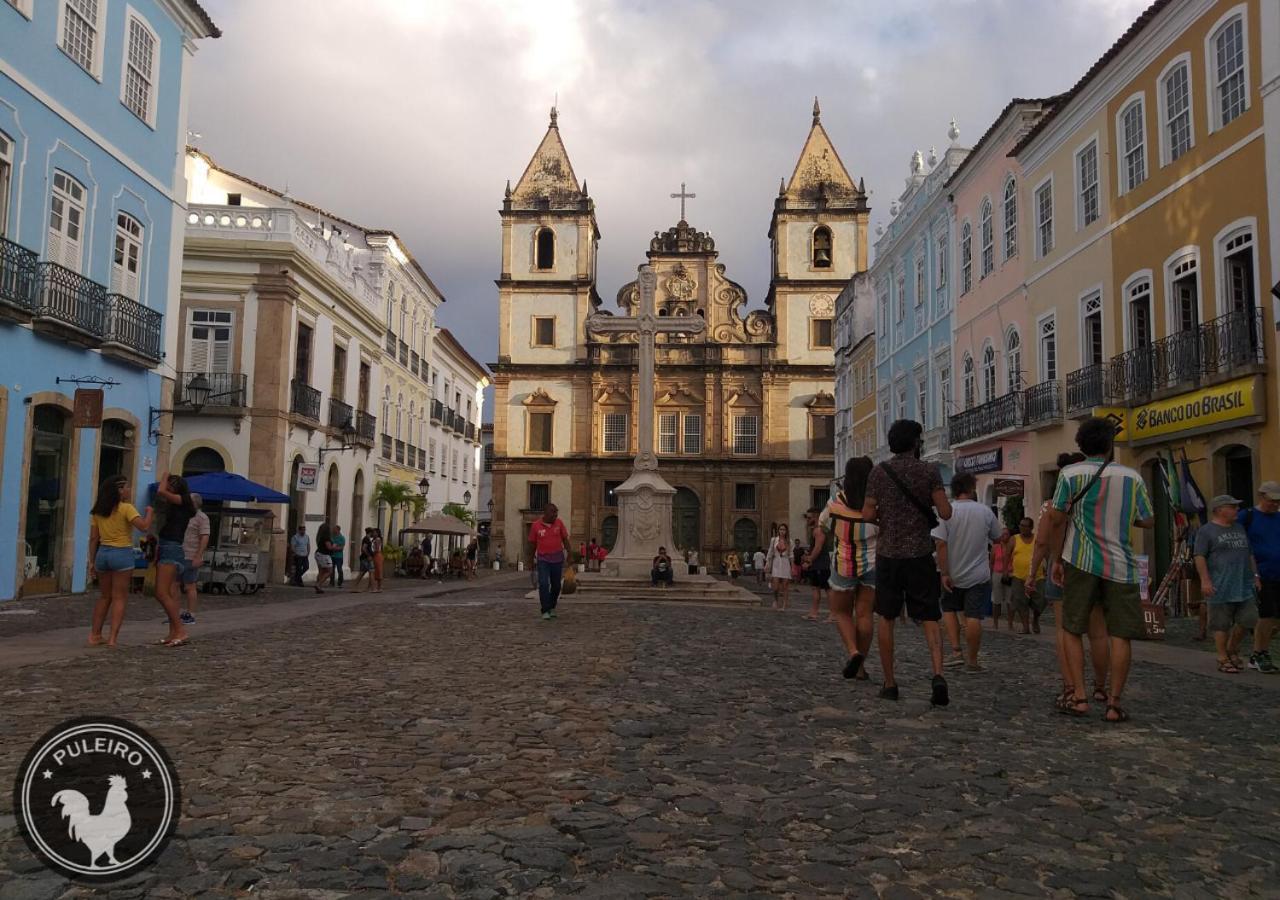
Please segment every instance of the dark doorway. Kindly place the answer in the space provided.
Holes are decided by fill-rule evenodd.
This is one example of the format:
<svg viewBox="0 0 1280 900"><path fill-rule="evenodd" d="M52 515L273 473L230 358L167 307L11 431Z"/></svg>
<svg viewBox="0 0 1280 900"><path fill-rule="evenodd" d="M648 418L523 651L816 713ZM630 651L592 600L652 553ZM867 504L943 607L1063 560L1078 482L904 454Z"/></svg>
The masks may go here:
<svg viewBox="0 0 1280 900"><path fill-rule="evenodd" d="M618 517L615 515L610 515L605 517L602 523L601 533L602 535L601 539L606 550L611 551L615 547L618 531Z"/></svg>
<svg viewBox="0 0 1280 900"><path fill-rule="evenodd" d="M1244 503L1246 507L1253 505L1254 499L1253 461L1251 450L1245 446L1233 445L1221 451L1223 457L1226 492Z"/></svg>
<svg viewBox="0 0 1280 900"><path fill-rule="evenodd" d="M62 535L69 498L67 489L71 439L70 417L67 411L55 405L38 405L34 410L28 474L24 556L25 578L23 585L23 594L49 593L59 589L58 574L63 562L63 546Z"/></svg>
<svg viewBox="0 0 1280 900"><path fill-rule="evenodd" d="M133 432L128 423L117 419L108 419L103 421L100 442L98 472L99 483L111 476L122 475L131 479L132 436Z"/></svg>
<svg viewBox="0 0 1280 900"><path fill-rule="evenodd" d="M759 535L759 528L754 520L747 518L741 518L735 523L733 531L733 546L743 560L749 560L760 546Z"/></svg>
<svg viewBox="0 0 1280 900"><path fill-rule="evenodd" d="M291 538L296 532L299 525L304 523L305 503L305 495L298 487L298 482L302 457L296 457L292 464L287 488L290 499L288 513L288 534Z"/></svg>
<svg viewBox="0 0 1280 900"><path fill-rule="evenodd" d="M1149 590L1153 591L1159 585L1170 566L1175 538L1174 529L1174 515L1166 479L1167 467L1161 459L1147 465L1146 481L1150 485L1155 521L1148 543L1149 573Z"/></svg>
<svg viewBox="0 0 1280 900"><path fill-rule="evenodd" d="M211 448L199 447L190 451L183 460L182 469L182 476L186 478L216 472L222 472L226 470L224 459L219 452Z"/></svg>
<svg viewBox="0 0 1280 900"><path fill-rule="evenodd" d="M700 543L700 503L697 496L691 489L678 488L673 499L672 518L672 535L675 546L674 550L698 550Z"/></svg>

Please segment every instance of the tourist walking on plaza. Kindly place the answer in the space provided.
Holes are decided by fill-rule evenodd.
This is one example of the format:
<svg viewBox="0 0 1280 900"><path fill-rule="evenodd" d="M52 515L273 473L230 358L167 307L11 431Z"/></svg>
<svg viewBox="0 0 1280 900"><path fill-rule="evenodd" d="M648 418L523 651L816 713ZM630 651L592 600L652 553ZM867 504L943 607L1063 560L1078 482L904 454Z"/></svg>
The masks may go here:
<svg viewBox="0 0 1280 900"><path fill-rule="evenodd" d="M187 625L196 623L195 614L198 608L198 574L203 565L204 554L210 540L210 522L208 517L202 510L202 498L200 494L192 492L191 499L196 512L187 525L183 541L184 563L182 579L186 605L180 616L182 622Z"/></svg>
<svg viewBox="0 0 1280 900"><path fill-rule="evenodd" d="M134 505L127 501L128 481L122 474L103 479L91 512L91 523L88 551L88 575L90 580L97 578L101 593L92 613L89 646L106 646L115 649L123 621L135 562L132 531L147 532L152 524L152 509L149 505L141 516ZM104 639L101 631L109 614L111 623L108 637Z"/></svg>
<svg viewBox="0 0 1280 900"><path fill-rule="evenodd" d="M1062 626L1062 588L1050 577L1045 577L1038 583L1029 580L1024 587L1024 593L1042 593L1044 605L1052 604L1055 632L1055 647L1062 679L1062 688L1054 704L1059 711L1070 713L1075 707L1075 690L1065 646L1065 631ZM1093 702L1105 702L1107 698L1106 685L1109 661L1108 636L1101 606L1095 606L1091 612L1088 625L1089 653L1094 677ZM1050 513L1052 502L1051 498L1042 504L1038 518L1030 570L1039 573L1042 567L1049 568L1049 561L1060 557L1064 538L1062 530L1055 530ZM1085 460L1084 454L1078 453L1061 453L1057 459L1057 471Z"/></svg>
<svg viewBox="0 0 1280 900"><path fill-rule="evenodd" d="M344 568L346 537L342 534L340 526L336 525L332 526L330 538L330 555L333 566L332 583L338 587L342 587L344 583Z"/></svg>
<svg viewBox="0 0 1280 900"><path fill-rule="evenodd" d="M759 585L764 585L766 577L766 564L767 556L763 548L758 548L752 556L752 565Z"/></svg>
<svg viewBox="0 0 1280 900"><path fill-rule="evenodd" d="M1266 674L1274 674L1280 671L1270 658L1269 645L1280 616L1280 482L1266 481L1259 488L1257 505L1239 513L1239 521L1245 530L1261 581L1258 598L1259 619L1254 631L1252 652L1248 661L1249 667Z"/></svg>
<svg viewBox="0 0 1280 900"><path fill-rule="evenodd" d="M1031 567L1035 544L1035 521L1025 516L1019 522L1018 533L1012 536L1008 545L1008 555L1012 580L1011 600L1019 618L1019 634L1040 633L1040 618L1045 602L1044 597L1033 590L1027 591L1026 585L1035 585L1041 576L1040 571L1033 571Z"/></svg>
<svg viewBox="0 0 1280 900"><path fill-rule="evenodd" d="M976 479L972 474L960 473L951 479L952 516L937 526L932 533L937 549L937 563L943 590L941 602L944 622L953 651L945 666L967 666L969 671L981 671L978 657L981 641L982 622L992 595L991 544L1000 540L1004 530L990 508L976 501ZM964 615L965 651L961 652L959 616Z"/></svg>
<svg viewBox="0 0 1280 900"><path fill-rule="evenodd" d="M383 591L384 571L384 539L380 528L374 527L371 541L372 563L372 573L371 582L373 587L372 592L379 593Z"/></svg>
<svg viewBox="0 0 1280 900"><path fill-rule="evenodd" d="M187 483L181 476L163 473L156 487L157 497L164 502L163 517L157 532L158 541L156 585L156 596L169 619L169 633L161 643L175 648L188 642L188 636L180 616L179 585L186 561L183 545L188 524L196 512Z"/></svg>
<svg viewBox="0 0 1280 900"><path fill-rule="evenodd" d="M992 608L993 628L998 631L1002 613L1007 615L1009 631L1013 629L1014 611L1012 592L1013 579L1008 556L1008 545L1011 535L1007 528L1002 528L1001 537L993 543L991 550L991 565L993 577L993 593Z"/></svg>
<svg viewBox="0 0 1280 900"><path fill-rule="evenodd" d="M299 524L295 533L290 538L289 545L292 558L292 571L293 575L291 584L296 587L303 587L303 577L309 566L310 552L310 540L306 532L305 525Z"/></svg>
<svg viewBox="0 0 1280 900"><path fill-rule="evenodd" d="M817 622L821 609L822 594L827 593L829 598L830 556L823 529L819 522L820 509L813 507L806 512L806 526L810 539L810 549L801 556L801 569L805 572L813 594L810 612L804 617L808 620ZM829 614L828 622L832 621Z"/></svg>
<svg viewBox="0 0 1280 900"><path fill-rule="evenodd" d="M558 517L558 507L553 503L548 503L542 516L531 524L528 539L530 544L533 565L536 570L541 614L544 620L556 619L556 609L562 586L563 571L571 546L569 535L566 526Z"/></svg>
<svg viewBox="0 0 1280 900"><path fill-rule="evenodd" d="M331 528L327 519L317 528L315 558L318 570L314 586L316 594L323 594L322 585L329 582L332 577L334 567L332 555Z"/></svg>
<svg viewBox="0 0 1280 900"><path fill-rule="evenodd" d="M878 643L885 678L880 697L897 701L899 694L894 672L894 625L904 609L913 621L922 623L932 662L931 703L942 707L949 703L948 685L942 673L940 582L933 556L932 530L940 520L950 520L953 511L936 465L921 462L923 428L917 421L901 419L891 424L886 437L892 457L872 470L868 480L863 518L879 526L876 554L876 590L875 611L879 614Z"/></svg>
<svg viewBox="0 0 1280 900"><path fill-rule="evenodd" d="M847 460L843 481L835 495L830 498L819 519L820 529L814 537L818 550L825 546L827 532L830 536L829 606L848 658L843 671L844 678L868 679L865 664L870 649L873 627L877 526L865 522L862 516L867 480L874 464L867 456Z"/></svg>
<svg viewBox="0 0 1280 900"><path fill-rule="evenodd" d="M1255 627L1258 621L1257 595L1261 585L1246 531L1237 521L1242 502L1228 495L1217 495L1210 503L1211 520L1197 530L1194 545L1194 557L1203 599L1209 606L1208 618L1218 657L1218 671L1229 674L1239 674L1244 666L1238 652L1247 629Z"/></svg>
<svg viewBox="0 0 1280 900"><path fill-rule="evenodd" d="M1086 460L1062 469L1056 486L1051 517L1055 530L1065 525L1063 554L1054 556L1053 578L1063 588L1062 625L1074 692L1071 702L1063 707L1073 715L1087 715L1089 707L1084 676L1083 635L1088 631L1091 612L1098 605L1102 609L1109 637L1110 669L1109 690L1104 720L1113 724L1129 720L1121 702L1131 663L1131 640L1144 637L1137 562L1131 540L1131 527L1150 528L1155 520L1147 488L1137 472L1112 460L1115 427L1110 420L1095 417L1080 423L1075 441Z"/></svg>
<svg viewBox="0 0 1280 900"><path fill-rule="evenodd" d="M784 523L778 526L777 534L771 541L769 550L766 557L765 567L770 575L774 597L774 609L783 610L787 609L788 605L793 563L788 526Z"/></svg>
<svg viewBox="0 0 1280 900"><path fill-rule="evenodd" d="M353 584L352 592L359 592L361 583L366 575L370 575L370 588L372 584L372 570L373 566L372 539L373 528L366 527L360 543L358 558L358 572Z"/></svg>

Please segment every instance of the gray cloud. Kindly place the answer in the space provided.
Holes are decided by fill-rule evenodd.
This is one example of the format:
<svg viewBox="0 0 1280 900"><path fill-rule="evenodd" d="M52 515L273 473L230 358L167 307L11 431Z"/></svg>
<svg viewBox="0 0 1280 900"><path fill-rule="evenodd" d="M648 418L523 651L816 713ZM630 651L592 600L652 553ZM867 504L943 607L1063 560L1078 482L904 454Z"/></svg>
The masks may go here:
<svg viewBox="0 0 1280 900"><path fill-rule="evenodd" d="M949 119L959 122L963 144L975 141L1010 97L1053 94L1069 87L1142 10L1147 0L914 0L843 2L548 0L544 2L381 0L353 5L339 0L204 0L225 37L201 43L191 75L190 127L204 135L199 145L225 166L364 224L396 229L449 299L441 318L482 361L495 359L497 336L498 213L505 181L518 178L546 128L548 109L558 93L561 132L579 178L587 178L601 227L600 292L607 303L643 260L649 236L679 218L670 194L685 180L699 196L688 205L690 223L712 233L731 277L746 286L754 306L763 302L769 270L766 230L780 177L789 177L808 129L812 97L819 94L826 126L851 173L872 191L873 227L902 189L912 151L945 146Z"/></svg>

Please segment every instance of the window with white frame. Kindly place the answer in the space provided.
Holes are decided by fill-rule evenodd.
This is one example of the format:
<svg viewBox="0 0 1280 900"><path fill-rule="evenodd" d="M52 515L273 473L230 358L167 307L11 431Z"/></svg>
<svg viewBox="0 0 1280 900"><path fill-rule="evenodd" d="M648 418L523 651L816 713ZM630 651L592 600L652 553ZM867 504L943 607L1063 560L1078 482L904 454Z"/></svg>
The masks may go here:
<svg viewBox="0 0 1280 900"><path fill-rule="evenodd" d="M1010 177L1005 181L1003 196L1003 232L1004 254L1005 261L1017 255L1017 190L1015 178Z"/></svg>
<svg viewBox="0 0 1280 900"><path fill-rule="evenodd" d="M1056 318L1053 314L1039 322L1039 354L1040 376L1042 381L1055 381L1058 376L1058 361L1056 337Z"/></svg>
<svg viewBox="0 0 1280 900"><path fill-rule="evenodd" d="M1163 120L1162 128L1164 163L1174 162L1193 147L1193 132L1191 119L1190 75L1189 66L1185 61L1173 66L1164 76L1161 83L1161 93Z"/></svg>
<svg viewBox="0 0 1280 900"><path fill-rule="evenodd" d="M1221 242L1223 293L1225 304L1224 312L1253 314L1256 308L1255 282L1254 235L1252 229L1247 227L1234 231ZM1248 327L1251 337L1255 329L1250 321Z"/></svg>
<svg viewBox="0 0 1280 900"><path fill-rule="evenodd" d="M1006 356L1007 392L1013 392L1021 390L1023 386L1024 375L1022 367L1022 351L1020 333L1014 328L1009 330L1006 339Z"/></svg>
<svg viewBox="0 0 1280 900"><path fill-rule="evenodd" d="M59 46L69 57L96 79L100 73L100 34L102 26L101 17L105 0L63 0L61 8L61 35Z"/></svg>
<svg viewBox="0 0 1280 900"><path fill-rule="evenodd" d="M622 413L605 413L603 417L603 450L607 453L620 453L625 452L629 449L628 432L628 413Z"/></svg>
<svg viewBox="0 0 1280 900"><path fill-rule="evenodd" d="M980 221L981 249L981 277L986 277L994 270L994 232L993 209L992 204L989 198L984 198L981 208Z"/></svg>
<svg viewBox="0 0 1280 900"><path fill-rule="evenodd" d="M685 414L683 418L683 452L688 455L696 455L701 453L703 448L702 441L702 414Z"/></svg>
<svg viewBox="0 0 1280 900"><path fill-rule="evenodd" d="M741 414L732 416L732 425L733 451L734 455L756 455L759 451L759 417L755 414Z"/></svg>
<svg viewBox="0 0 1280 900"><path fill-rule="evenodd" d="M928 382L925 374L921 372L916 375L916 412L918 420L925 429L931 428L930 422L928 398Z"/></svg>
<svg viewBox="0 0 1280 900"><path fill-rule="evenodd" d="M896 404L896 419L905 419L907 416L907 388L905 382L900 382L896 387L896 394L895 398Z"/></svg>
<svg viewBox="0 0 1280 900"><path fill-rule="evenodd" d="M881 397L879 422L880 440L883 444L887 439L887 433L891 424L890 400L887 394Z"/></svg>
<svg viewBox="0 0 1280 900"><path fill-rule="evenodd" d="M679 452L679 413L660 413L658 417L658 454L675 454Z"/></svg>
<svg viewBox="0 0 1280 900"><path fill-rule="evenodd" d="M209 374L231 372L232 357L233 312L229 310L205 309L191 309L188 314L187 343L184 356L184 370ZM387 414L384 409L384 421Z"/></svg>
<svg viewBox="0 0 1280 900"><path fill-rule="evenodd" d="M987 342L983 350L981 367L982 373L982 399L984 403L990 402L996 398L997 384L997 364L996 353L992 344Z"/></svg>
<svg viewBox="0 0 1280 900"><path fill-rule="evenodd" d="M61 171L55 171L51 193L47 259L79 273L82 259L82 233L85 210L85 189L78 181Z"/></svg>
<svg viewBox="0 0 1280 900"><path fill-rule="evenodd" d="M939 415L938 420L940 424L944 424L947 420L950 403L951 387L951 365L943 364L938 367L938 409Z"/></svg>
<svg viewBox="0 0 1280 900"><path fill-rule="evenodd" d="M428 465L430 474L436 474L437 443L435 439L430 439L428 443L429 448Z"/></svg>
<svg viewBox="0 0 1280 900"><path fill-rule="evenodd" d="M1128 312L1129 338L1129 349L1138 349L1150 346L1153 340L1152 327L1152 290L1150 278L1143 277L1131 282L1126 289L1126 301Z"/></svg>
<svg viewBox="0 0 1280 900"><path fill-rule="evenodd" d="M140 300L139 286L143 237L143 227L135 218L121 211L117 216L110 290L136 300Z"/></svg>
<svg viewBox="0 0 1280 900"><path fill-rule="evenodd" d="M936 288L941 295L947 282L947 251L945 234L937 234L934 240L934 250L936 261L936 271L937 275Z"/></svg>
<svg viewBox="0 0 1280 900"><path fill-rule="evenodd" d="M1213 90L1214 129L1224 127L1248 109L1248 101L1245 34L1243 15L1237 14L1221 25L1210 38L1211 55L1210 68Z"/></svg>
<svg viewBox="0 0 1280 900"><path fill-rule="evenodd" d="M124 105L140 119L150 125L155 125L155 97L158 44L155 34L139 17L131 14L128 19L127 30L127 40L121 98Z"/></svg>
<svg viewBox="0 0 1280 900"><path fill-rule="evenodd" d="M14 143L4 132L0 132L0 236L4 236L7 232L9 205L14 149Z"/></svg>
<svg viewBox="0 0 1280 900"><path fill-rule="evenodd" d="M1125 106L1119 116L1120 160L1120 171L1123 193L1134 189L1146 180L1145 114L1143 98L1139 96Z"/></svg>
<svg viewBox="0 0 1280 900"><path fill-rule="evenodd" d="M390 428L391 408L391 391L390 386L385 386L382 407L381 421L383 433L388 433ZM187 355L188 363L188 368L191 356L189 351Z"/></svg>
<svg viewBox="0 0 1280 900"><path fill-rule="evenodd" d="M1097 147L1097 141L1092 141L1076 154L1076 168L1078 188L1077 205L1078 227L1084 228L1096 221L1100 215L1099 177Z"/></svg>
<svg viewBox="0 0 1280 900"><path fill-rule="evenodd" d="M976 381L975 366L973 358L970 354L966 353L963 359L962 368L962 385L964 405L965 410L974 408L976 401Z"/></svg>
<svg viewBox="0 0 1280 900"><path fill-rule="evenodd" d="M1188 333L1196 331L1199 325L1199 294L1197 257L1193 252L1172 263L1169 268L1169 275L1171 314L1174 331Z"/></svg>
<svg viewBox="0 0 1280 900"><path fill-rule="evenodd" d="M920 250L920 254L915 263L915 294L914 303L917 308L923 308L926 289L925 288L925 270L924 249L922 245Z"/></svg>
<svg viewBox="0 0 1280 900"><path fill-rule="evenodd" d="M896 322L900 324L904 321L905 317L906 300L905 291L905 277L900 271L896 277L895 281L896 299Z"/></svg>
<svg viewBox="0 0 1280 900"><path fill-rule="evenodd" d="M1053 203L1052 181L1047 181L1036 189L1034 196L1035 202L1036 230L1036 255L1041 258L1046 257L1053 249L1054 243L1053 220L1054 216Z"/></svg>
<svg viewBox="0 0 1280 900"><path fill-rule="evenodd" d="M1085 366L1099 365L1103 363L1104 357L1102 306L1101 292L1094 291L1082 298L1082 359Z"/></svg>
<svg viewBox="0 0 1280 900"><path fill-rule="evenodd" d="M962 269L961 294L966 294L971 290L972 284L972 231L970 223L966 221L961 228L960 247L961 265Z"/></svg>

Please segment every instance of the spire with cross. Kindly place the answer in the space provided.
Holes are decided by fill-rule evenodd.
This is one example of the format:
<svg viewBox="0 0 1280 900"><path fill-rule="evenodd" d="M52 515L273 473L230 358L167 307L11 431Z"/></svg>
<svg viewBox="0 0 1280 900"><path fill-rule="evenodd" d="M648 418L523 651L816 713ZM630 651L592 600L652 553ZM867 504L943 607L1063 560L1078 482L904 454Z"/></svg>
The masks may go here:
<svg viewBox="0 0 1280 900"><path fill-rule="evenodd" d="M680 192L670 194L671 199L680 199L680 221L686 221L686 215L685 206L686 200L696 198L696 193L689 193L686 189L686 184L682 181Z"/></svg>

